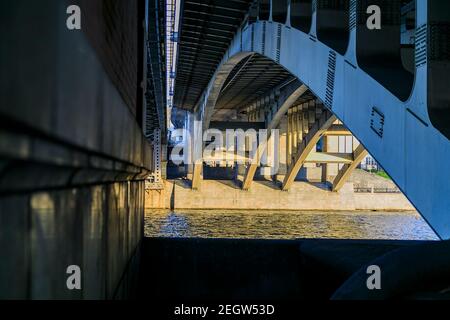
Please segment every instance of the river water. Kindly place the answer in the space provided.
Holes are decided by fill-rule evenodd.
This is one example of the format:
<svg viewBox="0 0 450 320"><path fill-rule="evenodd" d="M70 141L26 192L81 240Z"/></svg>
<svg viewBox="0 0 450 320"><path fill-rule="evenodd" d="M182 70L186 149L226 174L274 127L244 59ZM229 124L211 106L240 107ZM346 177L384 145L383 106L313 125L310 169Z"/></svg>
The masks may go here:
<svg viewBox="0 0 450 320"><path fill-rule="evenodd" d="M177 210L173 212L166 210L154 210L146 212L145 220L145 236L150 237L191 238L228 238L251 239L300 239L304 238L337 239L385 239L408 240L438 240L438 238L425 221L415 212L320 212L252 211L230 210Z"/></svg>

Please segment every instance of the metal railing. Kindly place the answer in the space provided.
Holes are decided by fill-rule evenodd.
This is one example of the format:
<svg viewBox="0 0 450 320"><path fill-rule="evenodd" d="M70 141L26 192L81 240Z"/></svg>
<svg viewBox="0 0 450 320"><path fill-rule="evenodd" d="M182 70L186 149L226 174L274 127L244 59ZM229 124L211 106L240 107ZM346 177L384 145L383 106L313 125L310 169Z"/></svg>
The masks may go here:
<svg viewBox="0 0 450 320"><path fill-rule="evenodd" d="M387 194L397 194L401 193L401 190L395 187L391 188L387 187L369 187L359 186L355 186L354 188L354 192L357 193L365 193L378 194L382 193Z"/></svg>

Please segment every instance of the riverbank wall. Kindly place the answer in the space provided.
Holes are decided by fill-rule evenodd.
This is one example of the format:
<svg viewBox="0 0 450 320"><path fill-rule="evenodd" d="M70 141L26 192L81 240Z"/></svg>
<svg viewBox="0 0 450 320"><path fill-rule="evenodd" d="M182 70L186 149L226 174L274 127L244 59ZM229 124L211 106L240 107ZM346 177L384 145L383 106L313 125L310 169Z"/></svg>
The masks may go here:
<svg viewBox="0 0 450 320"><path fill-rule="evenodd" d="M369 210L378 211L411 211L416 210L402 193L361 193L355 192L353 183L347 183L339 193L332 192L324 185L305 182L296 182L290 191L284 193L271 182L255 182L249 191L243 191L231 181L203 180L200 190L192 190L188 180L166 180L164 190L146 190L146 209L217 209L258 210L270 210L341 211Z"/></svg>

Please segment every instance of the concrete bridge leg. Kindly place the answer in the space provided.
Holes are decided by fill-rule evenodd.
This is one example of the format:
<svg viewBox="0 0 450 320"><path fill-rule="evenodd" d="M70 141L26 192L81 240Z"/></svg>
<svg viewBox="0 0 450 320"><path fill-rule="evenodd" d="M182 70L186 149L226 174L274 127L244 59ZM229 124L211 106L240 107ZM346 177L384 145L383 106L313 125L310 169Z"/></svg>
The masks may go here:
<svg viewBox="0 0 450 320"><path fill-rule="evenodd" d="M283 117L279 125L279 131L280 129L279 138L279 153L278 151L279 159L278 158L279 166L278 172L274 179L276 183L280 182L281 183L284 179L287 172L287 153L288 125L288 117Z"/></svg>
<svg viewBox="0 0 450 320"><path fill-rule="evenodd" d="M203 167L203 159L196 161L193 166L192 186L191 186L193 190L197 190L200 188L201 184L201 180L203 179L202 175Z"/></svg>
<svg viewBox="0 0 450 320"><path fill-rule="evenodd" d="M322 170L321 175L321 182L323 183L327 183L328 181L328 168L329 164L322 164L321 167ZM322 152L323 152L327 153L329 148L328 147L329 140L328 136L325 135L322 137L323 141L322 148Z"/></svg>
<svg viewBox="0 0 450 320"><path fill-rule="evenodd" d="M354 151L354 146L355 140L350 132L327 110L318 110L317 105L315 112L317 121L311 126L313 116L309 109L298 105L289 112L289 117L293 119L288 122L293 124L294 129L289 131L289 133L298 137L303 137L297 148L297 153L288 168L288 172L283 182L282 190L286 191L290 189L300 169L305 166L310 165L321 165L321 181L326 183L333 176L333 183L332 190L336 192L340 190L348 179L353 171L368 153L361 144ZM322 138L322 149L319 153L313 149ZM294 130L301 128L303 133L295 132ZM304 120L298 121L299 113Z"/></svg>
<svg viewBox="0 0 450 320"><path fill-rule="evenodd" d="M361 162L368 154L367 150L365 149L363 145L360 144L354 153L354 161L350 164L348 164L344 165L333 182L333 188L332 188L334 192L338 192L343 186L344 184L348 179L351 174Z"/></svg>
<svg viewBox="0 0 450 320"><path fill-rule="evenodd" d="M295 82L288 86L280 95L277 102L273 107L277 110L273 110L271 118L267 125L268 137L270 140L270 134L273 129L277 128L289 109L297 100L301 96L307 91L307 87L297 82ZM261 161L261 158L264 152L265 148L265 144L260 144L256 153L255 157L251 161L247 169L242 188L244 190L249 190L253 182L256 171Z"/></svg>
<svg viewBox="0 0 450 320"><path fill-rule="evenodd" d="M187 159L188 159L188 173L191 177L191 188L195 190L199 189L201 185L203 168L203 126L200 116L196 113L188 113L188 128L189 136L188 143L189 147Z"/></svg>

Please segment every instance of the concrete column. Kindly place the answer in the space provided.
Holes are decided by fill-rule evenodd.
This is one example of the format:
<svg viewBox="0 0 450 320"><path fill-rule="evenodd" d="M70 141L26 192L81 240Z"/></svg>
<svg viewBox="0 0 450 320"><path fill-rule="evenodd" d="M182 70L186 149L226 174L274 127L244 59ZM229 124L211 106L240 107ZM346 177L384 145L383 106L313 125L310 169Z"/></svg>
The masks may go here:
<svg viewBox="0 0 450 320"><path fill-rule="evenodd" d="M271 130L278 127L280 122L287 112L292 105L299 97L305 93L307 89L305 86L301 85L297 87L298 83L295 83L295 88L293 92L290 91L288 95L286 95L285 99L278 109L271 122L267 127L268 132L269 130L269 136ZM248 166L242 187L244 191L245 190L249 190L253 180L256 170L261 159L259 154L263 151L264 145L260 144L258 147L258 154L256 158L252 159L252 163Z"/></svg>
<svg viewBox="0 0 450 320"><path fill-rule="evenodd" d="M168 148L167 144L163 144L161 147L161 175L162 179L167 179L167 166L169 158L168 152Z"/></svg>
<svg viewBox="0 0 450 320"><path fill-rule="evenodd" d="M305 137L302 142L302 146L299 150L296 156L295 163L290 166L287 174L283 182L283 190L286 191L290 189L299 171L304 164L306 159L309 154L313 149L321 137L336 120L336 117L329 112L325 112L316 122L312 127L309 133Z"/></svg>
<svg viewBox="0 0 450 320"><path fill-rule="evenodd" d="M186 158L188 162L187 169L187 173L192 182L192 186L194 189L198 189L200 184L202 172L203 162L202 155L203 157L203 141L202 137L203 133L202 122L200 121L201 117L199 113L188 113L187 120L189 136L186 142L187 148L187 153Z"/></svg>
<svg viewBox="0 0 450 320"><path fill-rule="evenodd" d="M297 114L297 145L302 143L304 135L303 117L302 108L303 108L301 104L298 108L299 112Z"/></svg>
<svg viewBox="0 0 450 320"><path fill-rule="evenodd" d="M327 152L334 153L338 153L339 151L339 137L337 136L331 136L327 137ZM327 179L330 179L330 177L334 177L338 174L339 168L338 169L338 164L328 164L327 167Z"/></svg>
<svg viewBox="0 0 450 320"><path fill-rule="evenodd" d="M322 169L322 182L325 183L328 181L328 164L323 164L321 165ZM322 139L323 139L323 143L322 152L328 152L328 136L323 136Z"/></svg>
<svg viewBox="0 0 450 320"><path fill-rule="evenodd" d="M184 137L185 141L185 147L186 145L185 152L186 152L185 159L188 163L185 163L186 169L187 174L190 175L190 179L192 179L193 169L193 138L192 140L194 129L194 114L190 112L187 113L186 122L186 130L189 136L188 137Z"/></svg>
<svg viewBox="0 0 450 320"><path fill-rule="evenodd" d="M286 155L287 163L288 167L291 163L292 151L292 109L291 107L288 111L287 116L287 144Z"/></svg>
<svg viewBox="0 0 450 320"><path fill-rule="evenodd" d="M352 163L351 164L347 164L342 167L337 176L333 182L333 191L335 192L339 192L339 191L344 185L353 172L362 160L366 157L368 153L362 145L359 145L357 149L354 153L354 159Z"/></svg>
<svg viewBox="0 0 450 320"><path fill-rule="evenodd" d="M287 172L288 160L287 156L288 152L287 153L288 135L288 117L283 117L280 123L279 128L279 134L280 132L279 141L279 168L278 173L276 177L276 181L283 181L285 176Z"/></svg>
<svg viewBox="0 0 450 320"><path fill-rule="evenodd" d="M298 144L298 106L295 106L291 109L293 110L292 117L292 154L294 154L294 156L297 152Z"/></svg>
<svg viewBox="0 0 450 320"><path fill-rule="evenodd" d="M316 104L315 100L311 100L313 101L309 101L309 103L307 103L308 109L308 116L309 124L312 125L315 123L316 119Z"/></svg>

